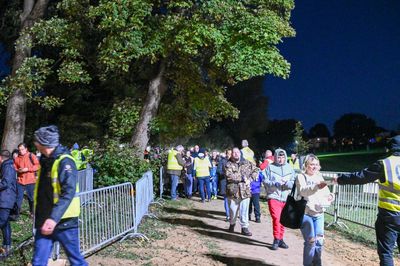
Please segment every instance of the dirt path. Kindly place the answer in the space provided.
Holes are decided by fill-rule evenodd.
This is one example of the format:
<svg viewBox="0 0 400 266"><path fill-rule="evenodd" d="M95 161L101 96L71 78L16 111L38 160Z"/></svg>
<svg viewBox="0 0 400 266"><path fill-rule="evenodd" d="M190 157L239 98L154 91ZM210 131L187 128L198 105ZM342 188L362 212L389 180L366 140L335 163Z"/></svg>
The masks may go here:
<svg viewBox="0 0 400 266"><path fill-rule="evenodd" d="M114 254L118 254L118 258L113 258L113 255L101 253L88 259L91 265L221 265L302 265L302 257L303 241L299 230L287 230L285 234L285 240L290 249L269 250L273 239L271 221L266 211L266 202L262 203L262 223L258 224L253 221L250 222L250 230L253 234L252 238L240 235L240 227L238 223L233 234L226 231L230 225L225 221L225 217L222 200L215 200L209 203L200 203L196 197L191 200L181 199L180 204L169 203L163 209L164 216L160 217L163 224L171 225L162 228L161 232L167 236L161 239L154 239L148 244L133 240L115 245L106 249L114 249ZM323 265L341 266L348 265L358 265L369 266L380 264L375 250L350 241L329 231L326 231L325 248L323 252ZM151 226L160 227L160 221L153 221ZM400 264L397 259L396 264Z"/></svg>

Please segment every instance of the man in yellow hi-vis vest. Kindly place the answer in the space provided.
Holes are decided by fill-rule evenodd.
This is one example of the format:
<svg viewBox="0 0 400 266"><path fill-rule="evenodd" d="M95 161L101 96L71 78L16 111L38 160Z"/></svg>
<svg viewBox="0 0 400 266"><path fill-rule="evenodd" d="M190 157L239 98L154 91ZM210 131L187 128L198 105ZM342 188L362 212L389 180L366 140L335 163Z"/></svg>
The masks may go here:
<svg viewBox="0 0 400 266"><path fill-rule="evenodd" d="M79 237L78 232L78 218L80 211L80 201L76 194L79 190L77 185L78 179L77 168L73 158L67 148L59 144L59 135L57 126L51 125L52 126L42 127L35 131L34 138L34 143L36 147L42 154L40 161L41 166L35 189L34 200L35 227L36 229L34 251L32 265L47 265L51 250L54 241L59 241L65 250L71 265L88 265L80 253Z"/></svg>
<svg viewBox="0 0 400 266"><path fill-rule="evenodd" d="M178 198L177 188L178 186L179 178L181 175L183 168L184 165L185 167L185 160L184 162L182 155L183 157L182 151L183 153L184 148L182 145L178 145L175 149L171 149L168 153L167 170L167 174L169 174L171 178L171 200L177 200Z"/></svg>
<svg viewBox="0 0 400 266"><path fill-rule="evenodd" d="M254 154L253 150L252 150L247 146L249 145L247 140L243 139L241 145L242 143L242 149L240 150L243 158L249 161L255 165L256 165L255 159L254 158Z"/></svg>
<svg viewBox="0 0 400 266"><path fill-rule="evenodd" d="M389 147L392 153L389 157L378 161L362 171L349 174L340 174L335 180L339 185L350 184L365 184L379 180L378 205L378 214L375 226L377 241L377 248L381 266L393 266L393 254L394 248L400 234L400 135L397 135L390 140Z"/></svg>

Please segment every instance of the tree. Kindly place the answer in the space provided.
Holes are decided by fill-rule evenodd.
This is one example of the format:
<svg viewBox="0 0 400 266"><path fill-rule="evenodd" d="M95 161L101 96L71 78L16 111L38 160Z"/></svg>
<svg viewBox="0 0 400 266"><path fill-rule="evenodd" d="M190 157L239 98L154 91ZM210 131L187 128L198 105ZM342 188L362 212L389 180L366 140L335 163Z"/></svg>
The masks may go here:
<svg viewBox="0 0 400 266"><path fill-rule="evenodd" d="M340 117L334 124L334 134L336 138L340 140L344 139L348 139L352 141L356 145L367 144L370 138L374 137L377 132L376 122L372 119L363 114L355 113L348 113Z"/></svg>
<svg viewBox="0 0 400 266"><path fill-rule="evenodd" d="M309 135L310 138L326 137L328 138L330 137L330 133L328 128L325 124L321 123L317 123L312 127L310 128Z"/></svg>
<svg viewBox="0 0 400 266"><path fill-rule="evenodd" d="M305 132L304 134L304 129L301 122L297 120L296 125L294 131L294 151L298 154L305 154L308 152L309 148L309 142L305 140L304 141Z"/></svg>
<svg viewBox="0 0 400 266"><path fill-rule="evenodd" d="M11 150L24 140L27 103L34 102L46 109L50 110L62 104L62 99L49 95L44 92L44 88L47 80L51 74L55 74L59 82L66 83L88 82L90 78L79 62L77 47L81 44L76 41L76 27L66 28L56 24L46 28L40 21L44 17L49 5L49 0L24 0L22 13L18 11L14 3L10 3L8 16L15 16L20 13L19 31L15 40L11 37L9 39L14 41L15 50L13 53L11 74L7 76L0 88L0 104L6 104L7 108L3 133L2 144L2 148ZM52 43L54 47L56 40L52 40L55 30L58 30L57 34L61 40L65 40L67 35L70 42L64 42L60 46L60 56L57 61L46 58L41 58L37 55L31 56L34 46L46 43ZM46 29L53 29L47 32Z"/></svg>
<svg viewBox="0 0 400 266"><path fill-rule="evenodd" d="M294 6L293 0L273 1L224 1L220 0L202 1L183 0L177 1L155 1L135 0L113 1L104 0L91 2L82 0L64 0L59 2L47 19L35 24L30 34L35 37L32 46L38 49L42 47L52 47L52 61L36 60L42 64L43 73L42 82L48 76L56 74L59 83L68 82L75 84L79 82L91 83L91 91L106 86L113 89L113 93L124 96L120 88L110 83L114 79L118 84L125 79L133 89L135 99L143 104L130 144L143 151L149 139L150 135L149 124L156 125L160 140L168 141L178 137L195 135L207 128L211 119L219 121L227 117L238 118L238 111L224 98L227 86L257 76L269 74L285 78L289 75L290 65L282 56L276 46L286 37L292 37L295 33L290 24L290 13ZM24 123L15 121L19 125Z"/></svg>
<svg viewBox="0 0 400 266"><path fill-rule="evenodd" d="M145 77L148 81L147 92L138 122L130 143L140 150L144 149L149 139L149 123L155 119L159 108L161 109L157 119L162 132L168 124L177 137L181 134L191 135L205 129L212 118L217 120L230 116L237 117L237 110L224 98L225 86L256 76L271 74L284 78L288 77L290 65L280 54L276 45L282 42L282 38L294 36L294 31L290 25L290 13L294 6L292 0L276 1L224 1L220 0L206 1L148 1L128 0L117 3L110 1L99 1L98 5L92 7L90 14L98 22L97 27L104 37L100 44L99 59L106 73L128 72L144 66L152 71ZM167 101L161 102L168 90L170 96Z"/></svg>
<svg viewBox="0 0 400 266"><path fill-rule="evenodd" d="M13 150L19 143L23 142L25 131L26 107L27 96L24 88L24 84L13 83L11 80L13 77L15 81L20 81L23 76L19 73L27 74L26 71L21 71L27 58L31 57L31 48L29 43L32 38L32 36L29 31L33 24L39 20L43 16L48 4L49 0L39 0L35 2L34 0L25 0L23 4L23 11L20 16L20 33L17 39L14 53L12 61L12 70L10 80L9 82L11 87L9 91L10 96L7 100L7 106L6 117L2 141L2 149ZM0 96L3 97L3 100L7 97L4 88L0 92Z"/></svg>

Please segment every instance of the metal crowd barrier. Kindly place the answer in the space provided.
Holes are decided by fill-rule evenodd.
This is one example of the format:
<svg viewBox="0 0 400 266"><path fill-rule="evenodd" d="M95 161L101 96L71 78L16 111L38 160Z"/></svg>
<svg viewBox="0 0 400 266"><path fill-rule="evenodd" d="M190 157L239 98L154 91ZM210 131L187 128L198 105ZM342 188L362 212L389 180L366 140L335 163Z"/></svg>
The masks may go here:
<svg viewBox="0 0 400 266"><path fill-rule="evenodd" d="M94 177L93 179L94 173L93 168L88 164L86 169L85 169L78 171L78 176L79 190L80 192L84 192L93 190L94 186ZM91 199L91 195L87 193L87 195L81 197L81 205L83 205Z"/></svg>
<svg viewBox="0 0 400 266"><path fill-rule="evenodd" d="M330 186L331 191L335 194L335 203L329 207L326 212L334 217L333 222L328 225L335 224L346 226L345 224L338 219L348 221L374 229L374 225L378 211L378 182L361 185L339 185L335 184ZM325 179L331 179L339 174L344 172L324 172L322 174Z"/></svg>
<svg viewBox="0 0 400 266"><path fill-rule="evenodd" d="M85 169L78 171L78 179L80 192L83 192L93 190L94 179L93 178L93 168L88 164L86 169Z"/></svg>
<svg viewBox="0 0 400 266"><path fill-rule="evenodd" d="M130 183L123 183L123 184L111 186L90 191L80 192L78 195L82 198L90 198L90 201L81 207L79 231L80 235L81 251L83 255L90 253L116 240L122 236L136 229L135 214L135 204L133 194L133 185Z"/></svg>

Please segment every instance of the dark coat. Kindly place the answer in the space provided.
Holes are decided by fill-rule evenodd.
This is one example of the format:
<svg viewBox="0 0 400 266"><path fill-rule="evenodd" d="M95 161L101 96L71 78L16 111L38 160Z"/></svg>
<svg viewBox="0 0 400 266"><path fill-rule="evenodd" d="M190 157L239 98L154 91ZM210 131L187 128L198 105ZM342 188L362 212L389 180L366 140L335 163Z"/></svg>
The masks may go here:
<svg viewBox="0 0 400 266"><path fill-rule="evenodd" d="M0 170L1 175L0 188L0 208L12 209L16 200L16 172L15 170L13 160L9 159L2 162Z"/></svg>

